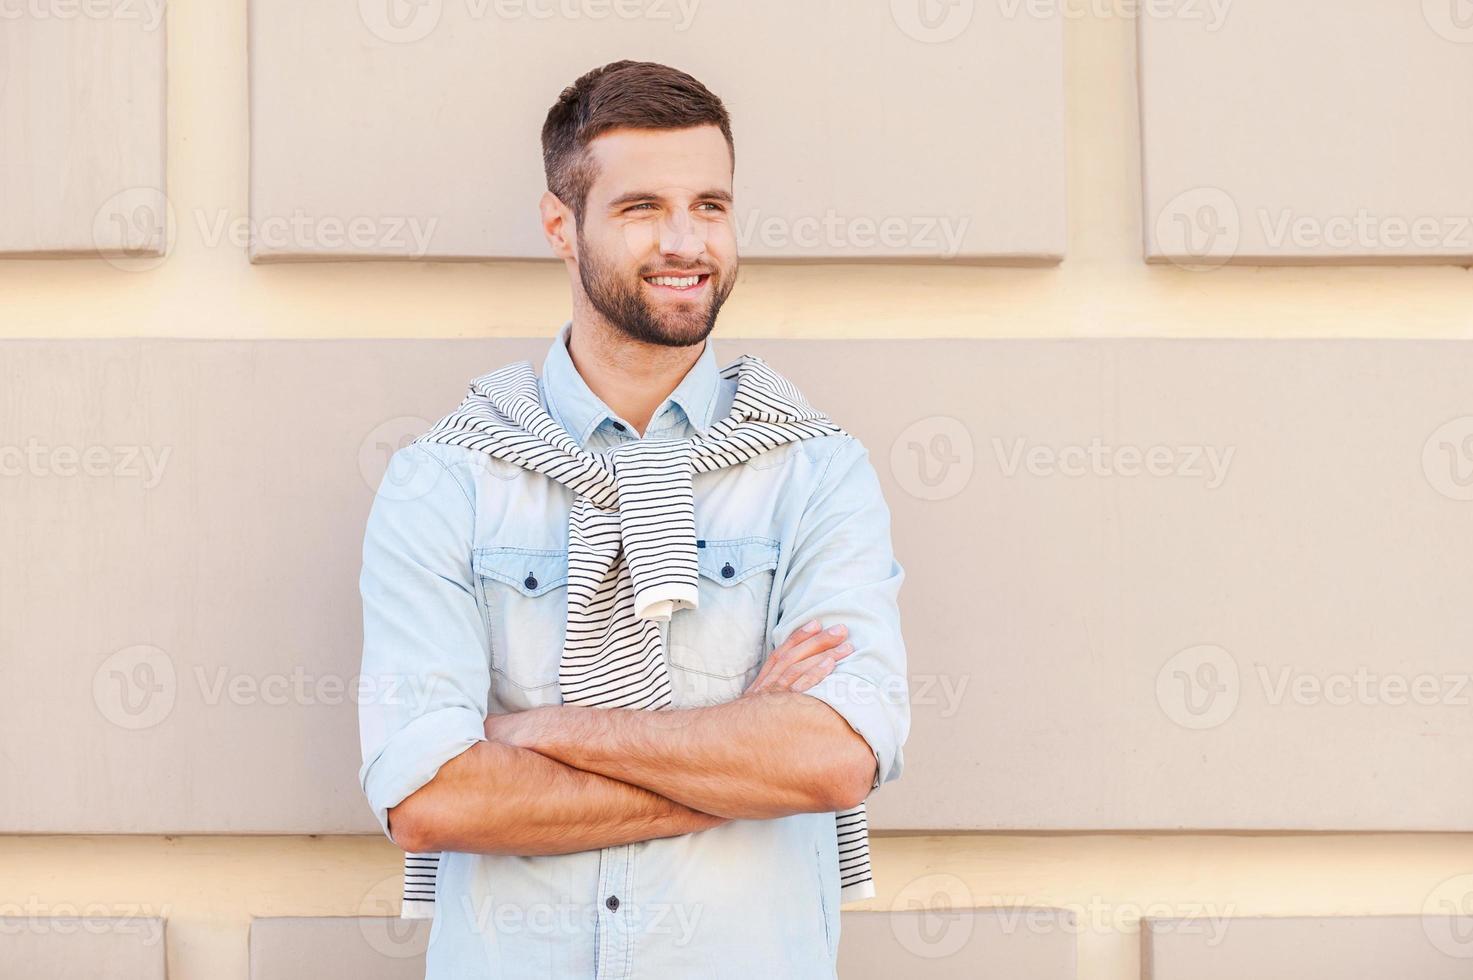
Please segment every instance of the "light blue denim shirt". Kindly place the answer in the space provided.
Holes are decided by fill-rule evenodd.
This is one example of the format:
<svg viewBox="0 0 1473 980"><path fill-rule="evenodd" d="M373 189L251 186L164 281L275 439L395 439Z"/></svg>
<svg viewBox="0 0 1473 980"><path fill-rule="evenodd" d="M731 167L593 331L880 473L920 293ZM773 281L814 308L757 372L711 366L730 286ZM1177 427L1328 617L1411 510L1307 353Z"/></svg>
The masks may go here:
<svg viewBox="0 0 1473 980"><path fill-rule="evenodd" d="M547 477L461 447L418 443L395 452L367 520L360 585L364 617L363 676L395 694L360 701L361 787L390 840L387 811L433 778L440 766L483 738L486 715L560 703L558 671L566 615L567 535L572 492ZM832 978L840 932L838 860L833 812L730 822L705 831L563 855L519 856L448 852L441 859L427 964L428 980L459 978L733 978ZM875 786L900 777L910 721L906 660L896 600L905 572L893 556L889 512L866 448L852 435L834 435L792 442L743 464L693 476L700 576L698 609L678 611L663 628L676 708L715 704L739 697L772 650L809 619L848 625L855 650L807 694L830 704L871 747L878 763ZM581 446L595 452L641 436L590 391L567 353L568 321L550 347L539 378L543 405ZM710 337L698 361L653 415L645 438L687 438L729 414L736 382L722 379Z"/></svg>

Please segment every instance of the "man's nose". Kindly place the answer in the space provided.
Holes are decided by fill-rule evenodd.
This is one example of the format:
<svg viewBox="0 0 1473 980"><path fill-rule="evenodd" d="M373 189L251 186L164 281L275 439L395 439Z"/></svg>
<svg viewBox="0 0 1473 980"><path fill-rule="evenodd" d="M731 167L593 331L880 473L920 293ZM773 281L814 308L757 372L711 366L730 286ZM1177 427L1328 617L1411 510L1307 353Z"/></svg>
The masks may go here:
<svg viewBox="0 0 1473 980"><path fill-rule="evenodd" d="M661 228L660 247L663 254L694 258L698 257L704 253L706 245L705 227L693 220L687 213L675 214L668 220L662 222Z"/></svg>

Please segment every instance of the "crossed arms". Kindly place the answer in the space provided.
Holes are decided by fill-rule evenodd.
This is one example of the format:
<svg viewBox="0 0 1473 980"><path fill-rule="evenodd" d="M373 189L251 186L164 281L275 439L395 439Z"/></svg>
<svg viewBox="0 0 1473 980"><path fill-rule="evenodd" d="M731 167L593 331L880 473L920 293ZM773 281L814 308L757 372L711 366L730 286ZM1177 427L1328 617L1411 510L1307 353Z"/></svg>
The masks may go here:
<svg viewBox="0 0 1473 980"><path fill-rule="evenodd" d="M876 758L866 742L832 708L800 692L820 680L845 653L832 652L842 638L824 632L796 634L777 649L747 693L732 702L709 707L652 711L559 705L488 717L485 725L486 739L443 765L436 777L389 812L394 839L412 853L440 850L528 855L566 853L703 830L733 819L761 819L797 813L842 810L858 804L869 793L876 776Z"/></svg>
<svg viewBox="0 0 1473 980"><path fill-rule="evenodd" d="M399 468L439 477L416 480L415 494L379 491L369 518L360 583L364 612L363 680L387 691L393 681L429 688L411 706L403 697L360 700L361 785L387 836L412 854L445 850L528 855L566 853L703 830L730 821L849 809L884 781L899 777L910 714L896 599L904 573L890 551L888 512L864 447L848 438L831 455L797 528L774 636L787 635L748 690L733 701L708 707L654 711L559 705L506 714L489 714L490 668L466 542L475 540L475 483L466 449L418 444L399 450ZM793 625L810 621L847 627L853 652L825 660L846 637L804 633Z"/></svg>

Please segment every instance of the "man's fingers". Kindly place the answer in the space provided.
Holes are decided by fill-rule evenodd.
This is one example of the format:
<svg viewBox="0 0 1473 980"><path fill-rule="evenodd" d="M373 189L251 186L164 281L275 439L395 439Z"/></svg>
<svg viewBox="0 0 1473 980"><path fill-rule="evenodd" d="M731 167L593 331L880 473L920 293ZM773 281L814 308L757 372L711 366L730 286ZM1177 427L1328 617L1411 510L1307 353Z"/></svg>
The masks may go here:
<svg viewBox="0 0 1473 980"><path fill-rule="evenodd" d="M795 631L780 645L768 655L752 686L754 688L765 682L777 665L778 661L782 660L802 642L806 639L825 635L819 622L817 629L802 627Z"/></svg>
<svg viewBox="0 0 1473 980"><path fill-rule="evenodd" d="M848 629L840 627L844 631L836 635L825 629L805 634L800 632L795 632L771 654L761 670L754 685L764 682L773 674L783 672L796 663L844 642Z"/></svg>
<svg viewBox="0 0 1473 980"><path fill-rule="evenodd" d="M828 673L837 662L852 653L854 648L852 643L845 641L843 644L815 656L810 656L787 668L777 675L773 686L780 689L795 690L803 690L795 686L799 680L813 670L822 669L822 673L809 684L815 683Z"/></svg>
<svg viewBox="0 0 1473 980"><path fill-rule="evenodd" d="M816 684L830 674L837 662L835 653L830 652L819 658L813 658L805 662L813 665L801 671L788 687L790 691L799 692L804 691Z"/></svg>

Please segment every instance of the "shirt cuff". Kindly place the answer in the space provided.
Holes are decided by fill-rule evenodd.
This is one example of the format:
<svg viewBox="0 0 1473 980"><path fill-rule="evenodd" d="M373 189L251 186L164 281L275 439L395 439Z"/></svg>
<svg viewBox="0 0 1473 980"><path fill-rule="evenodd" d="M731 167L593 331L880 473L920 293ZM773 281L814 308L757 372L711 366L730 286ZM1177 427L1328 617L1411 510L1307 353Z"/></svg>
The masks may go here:
<svg viewBox="0 0 1473 980"><path fill-rule="evenodd" d="M871 790L900 776L903 769L903 758L894 721L897 705L888 700L885 692L870 680L855 674L843 673L836 670L804 692L828 704L868 743L876 759L876 771Z"/></svg>
<svg viewBox="0 0 1473 980"><path fill-rule="evenodd" d="M388 811L430 781L444 763L457 756L479 741L485 741L485 720L473 709L461 705L438 709L419 716L391 736L374 758L365 762L359 774L360 784L385 835L391 840Z"/></svg>

